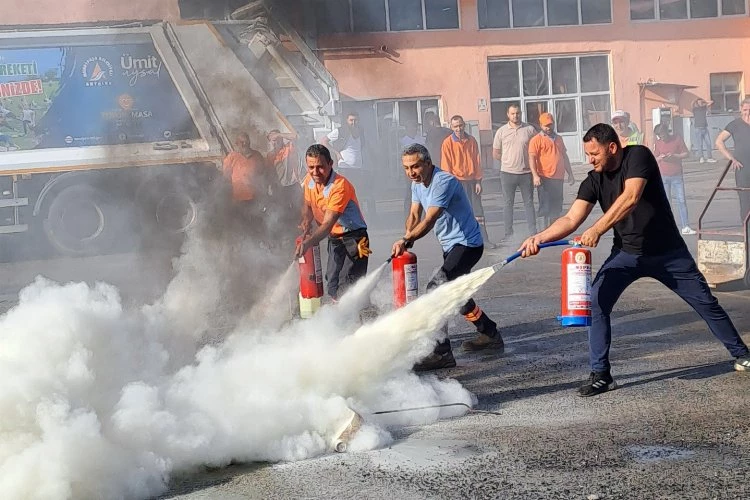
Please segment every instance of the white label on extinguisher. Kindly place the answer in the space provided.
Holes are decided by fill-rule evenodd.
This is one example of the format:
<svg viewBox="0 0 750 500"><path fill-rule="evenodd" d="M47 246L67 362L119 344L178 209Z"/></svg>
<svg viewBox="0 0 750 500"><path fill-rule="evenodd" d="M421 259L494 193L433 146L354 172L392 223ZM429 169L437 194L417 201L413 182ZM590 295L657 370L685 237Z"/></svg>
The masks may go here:
<svg viewBox="0 0 750 500"><path fill-rule="evenodd" d="M406 303L408 303L416 299L418 295L418 281L417 264L404 264L404 271Z"/></svg>
<svg viewBox="0 0 750 500"><path fill-rule="evenodd" d="M315 270L315 277L316 283L322 283L323 281L322 267L320 249L319 245L315 245L313 248L313 254Z"/></svg>
<svg viewBox="0 0 750 500"><path fill-rule="evenodd" d="M567 264L567 306L568 310L586 310L591 308L591 264Z"/></svg>

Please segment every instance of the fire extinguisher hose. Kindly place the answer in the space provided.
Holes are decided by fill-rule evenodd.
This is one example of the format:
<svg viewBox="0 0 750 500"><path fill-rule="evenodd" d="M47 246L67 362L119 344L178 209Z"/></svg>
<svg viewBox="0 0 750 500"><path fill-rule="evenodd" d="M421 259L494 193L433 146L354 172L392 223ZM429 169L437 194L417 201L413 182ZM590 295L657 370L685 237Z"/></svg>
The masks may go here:
<svg viewBox="0 0 750 500"><path fill-rule="evenodd" d="M580 246L580 242L573 240L558 240L551 242L543 243L539 245L540 249L549 247L558 246ZM501 262L492 266L493 270L497 271L509 263L518 258L521 257L521 251L518 251L505 259Z"/></svg>

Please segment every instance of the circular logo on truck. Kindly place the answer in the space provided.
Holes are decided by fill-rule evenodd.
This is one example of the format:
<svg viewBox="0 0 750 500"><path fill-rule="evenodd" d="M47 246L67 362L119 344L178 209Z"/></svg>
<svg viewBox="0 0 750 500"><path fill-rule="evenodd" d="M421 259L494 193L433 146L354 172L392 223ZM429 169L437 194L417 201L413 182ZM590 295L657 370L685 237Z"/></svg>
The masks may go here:
<svg viewBox="0 0 750 500"><path fill-rule="evenodd" d="M131 95L127 94L123 94L118 97L118 105L125 111L130 111L133 107L134 103L134 99Z"/></svg>
<svg viewBox="0 0 750 500"><path fill-rule="evenodd" d="M87 87L111 86L114 73L112 64L106 59L102 57L97 56L95 57L90 57L83 63L81 71Z"/></svg>

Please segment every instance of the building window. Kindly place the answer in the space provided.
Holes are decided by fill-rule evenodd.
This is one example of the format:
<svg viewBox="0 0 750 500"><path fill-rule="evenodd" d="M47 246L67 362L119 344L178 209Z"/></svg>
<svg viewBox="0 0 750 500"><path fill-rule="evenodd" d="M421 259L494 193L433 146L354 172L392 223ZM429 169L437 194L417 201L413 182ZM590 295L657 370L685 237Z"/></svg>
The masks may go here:
<svg viewBox="0 0 750 500"><path fill-rule="evenodd" d="M386 153L380 157L381 166L386 167L382 170L386 179L402 184L404 175L401 160L401 152L403 148L402 138L404 137L407 126L411 123L416 123L418 134L424 135L423 125L427 114L431 113L440 118L439 98L431 97L394 100L384 100L374 101L375 115L378 138L378 146L380 151ZM430 151L439 159L440 151Z"/></svg>
<svg viewBox="0 0 750 500"><path fill-rule="evenodd" d="M612 0L478 0L479 29L498 28L516 28L550 26L563 26L589 24L604 24L611 23L612 7Z"/></svg>
<svg viewBox="0 0 750 500"><path fill-rule="evenodd" d="M557 131L564 137L572 161L582 161L581 138L590 127L597 123L610 121L610 88L609 57L604 54L581 55L503 60L491 60L488 64L492 124L494 130L506 123L508 107L513 104L519 105L523 113L523 120L538 127L539 114L550 111L555 117Z"/></svg>
<svg viewBox="0 0 750 500"><path fill-rule="evenodd" d="M325 34L351 32L351 12L349 0L328 0L321 4L317 10L317 23L318 31Z"/></svg>
<svg viewBox="0 0 750 500"><path fill-rule="evenodd" d="M385 4L378 2L374 2L370 0L351 0L351 15L353 23L353 31L358 32L377 32L386 31L387 24L386 21L386 13Z"/></svg>
<svg viewBox="0 0 750 500"><path fill-rule="evenodd" d="M712 107L712 111L717 112L735 112L740 110L742 73L714 73L710 75L710 89L711 99L713 102Z"/></svg>
<svg viewBox="0 0 750 500"><path fill-rule="evenodd" d="M456 0L424 0L425 21L427 29L455 29L459 27L458 4Z"/></svg>
<svg viewBox="0 0 750 500"><path fill-rule="evenodd" d="M458 0L323 0L317 10L318 31L322 34L356 32L409 31L431 29L459 29Z"/></svg>
<svg viewBox="0 0 750 500"><path fill-rule="evenodd" d="M713 18L725 16L747 15L747 9L746 0L630 0L630 14L631 20L668 20Z"/></svg>
<svg viewBox="0 0 750 500"><path fill-rule="evenodd" d="M245 5L247 2L243 0L178 0L178 6L180 10L180 18L185 19L228 19L231 13L235 10Z"/></svg>
<svg viewBox="0 0 750 500"><path fill-rule="evenodd" d="M381 140L387 138L393 131L397 132L402 129L410 122L416 123L421 132L426 113L433 113L439 117L439 107L437 98L417 98L413 99L391 100L380 100L375 102L376 114L378 122L378 133Z"/></svg>

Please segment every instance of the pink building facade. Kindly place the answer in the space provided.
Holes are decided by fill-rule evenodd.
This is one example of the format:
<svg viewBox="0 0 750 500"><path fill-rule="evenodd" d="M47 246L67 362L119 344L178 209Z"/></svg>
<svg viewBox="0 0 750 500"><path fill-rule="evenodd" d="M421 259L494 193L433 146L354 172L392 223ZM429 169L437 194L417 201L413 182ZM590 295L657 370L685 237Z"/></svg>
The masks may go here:
<svg viewBox="0 0 750 500"><path fill-rule="evenodd" d="M444 123L455 113L464 116L488 153L493 131L504 122L507 106L514 101L522 105L525 120L533 123L541 111L553 112L574 160L583 160L580 139L589 125L606 120L614 108L629 111L634 123L650 137L660 107L673 116L672 126L690 142L690 108L696 96L715 100L711 126L714 134L735 114L747 88L745 77L750 69L750 7L747 0L328 0L314 1L299 0L300 9L290 12L337 81L347 109L358 109L369 129L383 142L396 144L407 120L421 123L427 111L437 111ZM222 3L227 11L243 2L234 0L71 0L63 4L50 0L37 0L30 9L28 2L5 0L2 22L4 26L112 22L135 20L181 20L189 9L206 12ZM296 2L273 0L285 10ZM304 19L317 18L314 26Z"/></svg>
<svg viewBox="0 0 750 500"><path fill-rule="evenodd" d="M418 110L437 105L444 123L456 113L475 124L487 149L493 130L503 124L508 103L521 103L525 120L533 123L540 111L550 111L558 117L558 127L577 161L583 160L580 139L590 125L608 119L612 109L629 111L633 120L650 138L654 123L654 109L665 108L664 119L671 112L676 133L688 133L691 104L697 96L714 99L714 133L737 112L740 100L747 94L745 76L750 69L750 19L746 0L611 0L437 0L443 12L456 9L457 26L450 29L429 29L430 0L422 0L423 22L410 31L394 31L403 28L403 12L391 13L396 1L386 1L386 32L358 33L356 5L351 13L352 32L321 35L317 46L328 69L338 81L341 93L354 101L374 102L376 119L386 117L390 125L402 121L406 104L410 120L413 114L411 101L418 101ZM387 104L388 100L400 103L396 107Z"/></svg>
<svg viewBox="0 0 750 500"><path fill-rule="evenodd" d="M2 19L1 23L6 26L78 23L91 23L113 21L144 20L174 20L179 19L180 13L177 0L133 0L129 1L107 0L67 0L63 2L55 0L36 0L32 2L21 0L3 0Z"/></svg>

